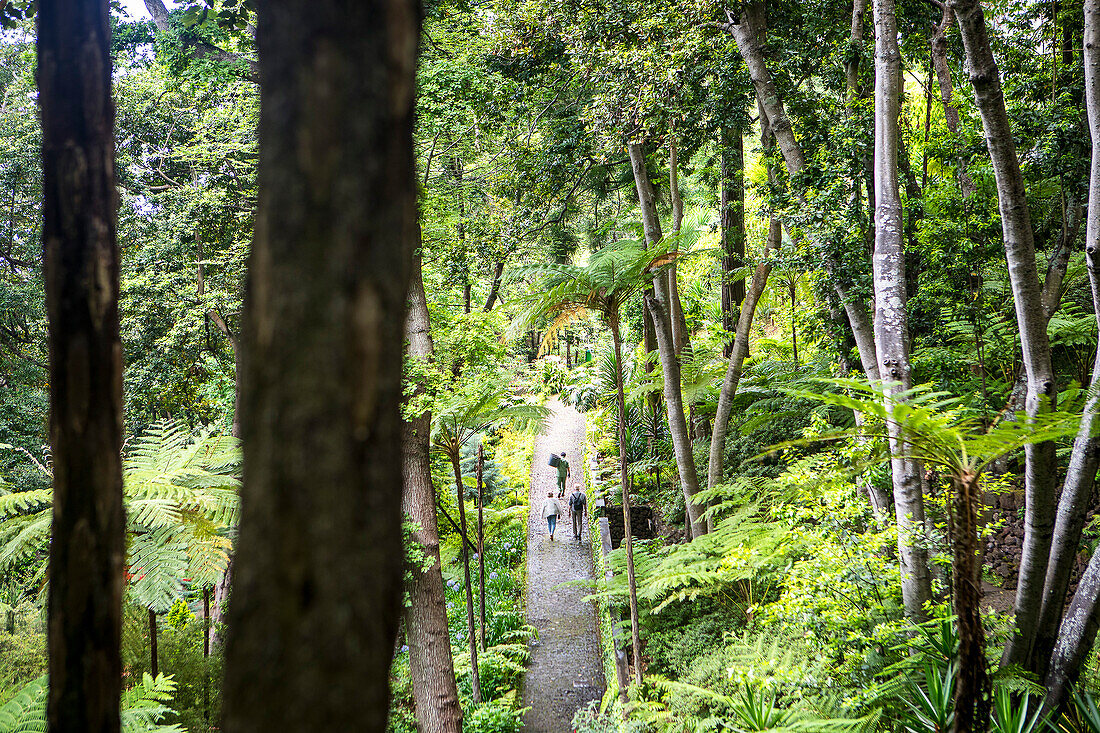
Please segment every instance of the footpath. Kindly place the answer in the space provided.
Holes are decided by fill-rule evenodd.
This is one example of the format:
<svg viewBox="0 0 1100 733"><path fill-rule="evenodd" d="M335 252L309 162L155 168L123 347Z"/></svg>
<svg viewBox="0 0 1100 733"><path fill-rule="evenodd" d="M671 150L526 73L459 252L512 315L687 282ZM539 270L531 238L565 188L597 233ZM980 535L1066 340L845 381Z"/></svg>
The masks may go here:
<svg viewBox="0 0 1100 733"><path fill-rule="evenodd" d="M532 644L532 655L523 686L523 705L529 709L524 718L524 730L530 733L568 733L574 712L591 701L602 699L605 688L597 631L597 618L593 603L581 600L592 592L590 588L573 585L559 587L562 582L592 579L593 573L589 532L586 526L580 543L573 539L570 519L567 514L560 517L553 542L546 533L546 523L541 514L542 503L549 491L556 491L556 470L547 464L550 454L566 451L572 474L567 485L566 498L560 501L566 509L568 496L577 484L583 488L582 456L585 424L583 416L571 407L554 400L546 405L553 411L544 433L536 439L532 468L527 553L527 621L539 631L539 641Z"/></svg>

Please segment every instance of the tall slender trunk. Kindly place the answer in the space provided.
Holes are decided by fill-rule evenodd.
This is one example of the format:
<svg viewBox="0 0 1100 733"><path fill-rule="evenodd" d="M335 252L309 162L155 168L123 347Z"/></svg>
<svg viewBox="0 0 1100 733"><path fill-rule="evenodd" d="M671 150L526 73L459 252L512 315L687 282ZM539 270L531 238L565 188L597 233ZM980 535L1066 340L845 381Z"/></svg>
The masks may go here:
<svg viewBox="0 0 1100 733"><path fill-rule="evenodd" d="M1051 711L1059 708L1066 701L1069 687L1076 682L1082 664L1092 645L1096 635L1100 594L1100 552L1093 555L1062 621L1046 675L1047 699L1044 706ZM1100 0L1084 0L1084 75L1086 104L1091 142L1091 162L1086 229L1086 257L1095 305L1100 284ZM1092 455L1078 459L1079 443L1086 425L1096 421L1095 396L1087 405L1071 462L1063 495L1064 502L1070 489L1070 479L1079 472L1074 464L1091 458L1091 470L1095 473L1095 443L1089 441L1091 450L1081 451ZM1100 370L1100 346L1093 372L1093 385L1097 383L1097 375ZM1044 603L1056 603L1053 593ZM1055 544L1051 555L1060 548ZM1063 507L1059 506L1059 521Z"/></svg>
<svg viewBox="0 0 1100 733"><path fill-rule="evenodd" d="M1012 131L1006 111L997 64L992 54L980 0L949 0L958 19L977 105L980 112L996 181L1009 278L1013 294L1025 369L1028 379L1027 414L1031 418L1052 407L1057 395L1046 328L1047 324L1035 257L1032 227ZM1015 607L1016 633L1007 644L1002 660L1002 664L1028 664L1034 641L1053 529L1057 469L1053 441L1027 446L1025 453L1025 529Z"/></svg>
<svg viewBox="0 0 1100 733"><path fill-rule="evenodd" d="M861 56L864 51L864 28L863 20L866 13L867 0L853 0L853 5L851 22L850 43L847 61L845 67L847 94L850 108L859 97L860 93L860 64Z"/></svg>
<svg viewBox="0 0 1100 733"><path fill-rule="evenodd" d="M694 461L691 439L687 426L683 405L679 362L676 357L671 329L669 282L663 274L654 277L652 291L645 294L644 301L653 323L663 374L666 411L688 518L693 539L706 533L706 523L702 516L704 509L695 502L694 497L699 491L698 473ZM628 148L640 204L646 241L652 247L662 240L661 226L656 210L655 197L646 167L644 153L640 144L632 143Z"/></svg>
<svg viewBox="0 0 1100 733"><path fill-rule="evenodd" d="M459 252L458 263L461 268L460 276L463 288L463 308L465 313L470 313L472 306L472 286L470 275L469 257L466 246L466 216L464 184L464 167L462 159L457 156L453 160L453 172L455 176L459 214L457 225L457 233Z"/></svg>
<svg viewBox="0 0 1100 733"><path fill-rule="evenodd" d="M483 445L479 443L477 461L476 479L478 498L478 546L479 578L480 644L483 651L487 649L486 632L485 570L484 542L483 485L483 468L484 462Z"/></svg>
<svg viewBox="0 0 1100 733"><path fill-rule="evenodd" d="M969 198L977 189L969 174L966 160L958 143L960 122L959 114L953 102L953 82L947 56L947 29L956 22L950 5L944 3L942 19L938 25L933 24L930 55L940 91L944 117L949 131L956 140L956 145L959 151L956 176L964 199Z"/></svg>
<svg viewBox="0 0 1100 733"><path fill-rule="evenodd" d="M730 357L719 395L710 444L707 480L708 489L712 489L724 480L724 461L725 445L732 405L742 373L744 362L748 355L749 336L756 307L764 291L772 267L767 258L780 244L780 224L773 218L766 247L760 262L757 266L741 307ZM713 517L709 517L708 522L713 526Z"/></svg>
<svg viewBox="0 0 1100 733"><path fill-rule="evenodd" d="M906 305L905 260L902 241L902 216L898 170L898 116L901 67L893 0L874 0L875 42L875 246L873 258L875 302L875 342L881 384L888 407L892 411L901 394L912 387ZM919 540L923 533L925 519L921 463L911 456L900 425L892 420L887 423L890 447L892 481L897 526L903 600L907 616L916 622L928 618L924 605L932 598L927 551Z"/></svg>
<svg viewBox="0 0 1100 733"><path fill-rule="evenodd" d="M954 700L955 722L954 730L958 733L985 732L989 718L989 698L990 686L985 649L985 638L980 606L982 592L981 588L978 514L981 498L978 474L967 473L952 477L953 498L952 537L953 562L952 585L959 637L958 674Z"/></svg>
<svg viewBox="0 0 1100 733"><path fill-rule="evenodd" d="M411 248L416 241L417 196L412 138L419 9L411 0L365 0L351 4L334 0L259 0L257 36L261 69L257 222L249 263L243 335L242 441L244 453L241 518L226 653L223 730L230 732L385 730L390 706L388 680L400 616L403 579L401 427L403 324Z"/></svg>
<svg viewBox="0 0 1100 733"><path fill-rule="evenodd" d="M49 562L48 629L50 687L47 705L49 730L112 733L119 731L121 605L123 590L124 526L121 451L123 423L122 402L122 351L119 338L114 116L111 89L110 33L106 0L42 0L37 11L37 73L42 130L44 280L49 327L50 440L52 453L54 498Z"/></svg>
<svg viewBox="0 0 1100 733"><path fill-rule="evenodd" d="M157 617L156 612L152 609L148 609L148 629L150 640L150 674L155 679L159 674L158 634Z"/></svg>
<svg viewBox="0 0 1100 733"><path fill-rule="evenodd" d="M745 299L745 280L736 277L732 274L744 266L745 247L744 194L744 157L742 131L739 127L722 126L720 136L722 180L720 206L721 236L723 249L721 307L724 331L732 334L735 329L734 314ZM732 337L723 347L723 354L728 359L732 353L734 345Z"/></svg>
<svg viewBox="0 0 1100 733"><path fill-rule="evenodd" d="M468 624L468 644L470 657L473 702L478 703L482 702L477 654L478 649L473 598L468 546L469 542L464 500L464 491L461 470L459 462L459 449L456 444L450 457L456 482L460 527L460 532L462 536L461 551L464 573L465 598Z"/></svg>
<svg viewBox="0 0 1100 733"><path fill-rule="evenodd" d="M798 349L797 342L796 309L796 298L797 280L792 277L788 283L789 293L791 304L792 349L793 361L796 367L799 365Z"/></svg>
<svg viewBox="0 0 1100 733"><path fill-rule="evenodd" d="M463 715L459 704L450 639L439 550L439 534L436 511L436 490L431 476L430 447L431 412L427 410L410 418L403 423L402 444L404 470L403 511L415 526L411 537L431 563L423 573L413 573L409 585L409 605L405 611L405 626L409 649L409 665L418 729L423 733L461 733ZM408 357L412 360L430 360L434 351L422 276L420 247L414 247L405 324ZM414 395L422 393L425 385L416 384Z"/></svg>
<svg viewBox="0 0 1100 733"><path fill-rule="evenodd" d="M203 684L202 701L204 722L209 726L209 695L210 681L209 666L211 623L210 614L210 586L203 587L203 624L204 628L203 651L204 664L203 669Z"/></svg>
<svg viewBox="0 0 1100 733"><path fill-rule="evenodd" d="M670 301L670 317L675 355L678 360L684 349L688 345L690 340L679 292L677 263L673 262L667 272ZM684 210L679 182L677 142L673 136L669 144L669 175L672 228L674 236L681 232Z"/></svg>
<svg viewBox="0 0 1100 733"><path fill-rule="evenodd" d="M626 547L626 558L628 582L628 601L631 624L631 635L634 664L634 679L636 684L641 685L643 681L639 619L631 524L628 469L626 452L625 415L625 400L623 384L621 342L618 314L610 314L609 325L612 332L616 369L616 397L620 474L624 520L624 539Z"/></svg>

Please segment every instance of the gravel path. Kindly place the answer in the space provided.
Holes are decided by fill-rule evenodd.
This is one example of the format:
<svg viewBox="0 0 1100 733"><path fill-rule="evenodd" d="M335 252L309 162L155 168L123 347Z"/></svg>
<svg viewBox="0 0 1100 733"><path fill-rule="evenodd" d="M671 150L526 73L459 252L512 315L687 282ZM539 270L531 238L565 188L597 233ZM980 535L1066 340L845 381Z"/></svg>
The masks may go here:
<svg viewBox="0 0 1100 733"><path fill-rule="evenodd" d="M561 516L552 543L546 533L547 525L541 514L542 503L548 491L556 491L556 470L546 464L550 453L566 451L572 473L562 505L568 510L566 502L575 484L583 485L581 461L584 435L584 418L574 409L554 400L546 405L553 411L546 432L536 440L533 460L528 530L527 583L527 621L539 630L539 642L532 645L532 655L523 686L523 706L530 708L525 716L524 730L533 733L567 733L575 711L589 701L601 699L605 688L594 605L580 600L591 593L589 588L575 586L557 587L562 582L593 578L589 533L586 526L580 544L573 539L569 515Z"/></svg>

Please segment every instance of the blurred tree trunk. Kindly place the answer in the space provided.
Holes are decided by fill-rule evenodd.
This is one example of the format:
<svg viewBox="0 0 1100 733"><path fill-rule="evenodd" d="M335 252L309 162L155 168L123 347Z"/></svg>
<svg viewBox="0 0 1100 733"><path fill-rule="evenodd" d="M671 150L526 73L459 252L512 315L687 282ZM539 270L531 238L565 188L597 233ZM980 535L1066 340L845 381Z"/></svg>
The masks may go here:
<svg viewBox="0 0 1100 733"><path fill-rule="evenodd" d="M404 421L402 437L404 464L403 511L416 526L410 539L419 545L432 566L422 573L413 573L409 586L409 605L405 612L405 625L409 648L409 664L418 728L423 733L461 733L463 715L459 703L445 602L445 593L440 560L435 487L432 481L429 453L430 447L431 413L427 410ZM414 247L405 326L408 357L414 360L430 360L434 351L421 269L420 247ZM424 385L417 383L414 396L423 393Z"/></svg>
<svg viewBox="0 0 1100 733"><path fill-rule="evenodd" d="M404 566L401 521L401 428L403 317L417 213L412 137L414 85L420 9L410 0L366 0L352 4L331 0L259 0L257 8L261 90L258 217L249 266L243 335L242 433L244 454L242 513L226 652L223 729L232 733L286 731L385 730L389 710L389 672L399 618Z"/></svg>
<svg viewBox="0 0 1100 733"><path fill-rule="evenodd" d="M38 82L42 129L44 278L49 329L50 436L54 495L49 564L48 618L50 687L46 713L50 730L110 733L119 731L121 611L125 546L121 452L123 424L122 401L122 352L119 335L114 115L111 87L110 37L107 0L41 0L37 15Z"/></svg>

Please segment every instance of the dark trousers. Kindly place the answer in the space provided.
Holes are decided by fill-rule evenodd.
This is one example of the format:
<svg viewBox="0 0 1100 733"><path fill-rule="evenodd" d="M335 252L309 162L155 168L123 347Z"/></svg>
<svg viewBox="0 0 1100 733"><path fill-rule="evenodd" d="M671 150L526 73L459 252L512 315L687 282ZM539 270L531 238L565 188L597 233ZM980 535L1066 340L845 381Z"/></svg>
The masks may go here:
<svg viewBox="0 0 1100 733"><path fill-rule="evenodd" d="M572 513L573 525L573 533L575 537L580 538L582 534L584 516L583 512L574 510Z"/></svg>

